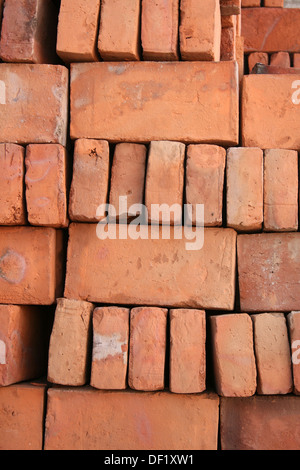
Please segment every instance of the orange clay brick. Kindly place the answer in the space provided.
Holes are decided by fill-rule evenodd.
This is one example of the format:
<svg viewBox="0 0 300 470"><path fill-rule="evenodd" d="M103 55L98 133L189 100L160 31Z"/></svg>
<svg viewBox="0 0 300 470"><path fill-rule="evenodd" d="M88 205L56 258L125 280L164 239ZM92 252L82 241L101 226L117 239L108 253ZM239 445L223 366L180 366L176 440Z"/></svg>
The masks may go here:
<svg viewBox="0 0 300 470"><path fill-rule="evenodd" d="M285 67L287 68L291 66L290 57L289 53L288 52L280 51L282 52L272 53L270 56L270 65L272 66Z"/></svg>
<svg viewBox="0 0 300 470"><path fill-rule="evenodd" d="M220 4L221 14L224 15L239 15L241 11L241 0L220 0Z"/></svg>
<svg viewBox="0 0 300 470"><path fill-rule="evenodd" d="M249 73L251 72L253 68L257 63L261 63L267 65L269 64L269 57L268 53L262 52L253 52L248 55L248 65Z"/></svg>
<svg viewBox="0 0 300 470"><path fill-rule="evenodd" d="M300 311L292 311L287 316L288 329L290 341L292 360L293 384L293 394L300 395Z"/></svg>

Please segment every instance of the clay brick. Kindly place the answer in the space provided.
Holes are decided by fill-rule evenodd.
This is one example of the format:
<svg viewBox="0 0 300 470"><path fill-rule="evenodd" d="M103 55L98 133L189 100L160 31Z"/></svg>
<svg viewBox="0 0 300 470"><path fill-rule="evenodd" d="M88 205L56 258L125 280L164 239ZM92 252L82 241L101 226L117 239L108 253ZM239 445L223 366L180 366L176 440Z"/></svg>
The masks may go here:
<svg viewBox="0 0 300 470"><path fill-rule="evenodd" d="M118 389L125 389L127 386L127 370L128 354L129 332L129 309L120 307L110 306L107 307L95 308L93 314L93 344L92 355L91 378L90 383L94 388L111 390Z"/></svg>
<svg viewBox="0 0 300 470"><path fill-rule="evenodd" d="M236 60L236 28L234 27L230 27L232 28L226 27L228 28L222 28L221 39L221 52L220 59L221 61L225 61Z"/></svg>
<svg viewBox="0 0 300 470"><path fill-rule="evenodd" d="M244 38L240 36L236 36L236 58L238 65L239 82L239 86L240 94L242 89L242 84L244 73L245 66L244 45Z"/></svg>
<svg viewBox="0 0 300 470"><path fill-rule="evenodd" d="M0 388L0 432L1 436L0 447L1 450L43 450L44 418L46 391L45 385L38 385L27 383L23 383Z"/></svg>
<svg viewBox="0 0 300 470"><path fill-rule="evenodd" d="M284 0L264 0L264 7L280 8L284 8Z"/></svg>
<svg viewBox="0 0 300 470"><path fill-rule="evenodd" d="M248 235L248 234L239 235L237 242L238 266L238 271L240 298L240 303L242 311L263 312L284 312L296 310L300 300L298 286L298 282L300 271L300 252L299 248L300 240L298 233L265 233Z"/></svg>
<svg viewBox="0 0 300 470"><path fill-rule="evenodd" d="M217 393L222 396L235 397L244 397L251 396L255 393L257 384L256 379L256 368L253 341L253 328L251 318L248 314L238 313L240 314L224 314L210 316L213 362L215 382Z"/></svg>
<svg viewBox="0 0 300 470"><path fill-rule="evenodd" d="M293 384L293 394L300 395L300 311L293 311L288 314L287 317L288 330L290 341L292 360Z"/></svg>
<svg viewBox="0 0 300 470"><path fill-rule="evenodd" d="M261 229L263 220L263 152L258 148L229 148L227 152L227 226L234 228L239 231L255 231Z"/></svg>
<svg viewBox="0 0 300 470"><path fill-rule="evenodd" d="M121 143L116 145L114 153L111 171L109 203L114 207L116 218L120 217L125 220L129 217L136 215L135 211L130 209L132 205L139 204L143 204L146 167L147 152L147 148L144 144L125 143ZM120 198L125 196L127 197L127 210L120 205Z"/></svg>
<svg viewBox="0 0 300 470"><path fill-rule="evenodd" d="M144 60L159 60L163 61L170 60L178 60L178 35L179 13L179 0L162 0L158 1L150 0L142 0L141 27L141 40Z"/></svg>
<svg viewBox="0 0 300 470"><path fill-rule="evenodd" d="M170 309L170 358L169 387L170 391L176 393L198 393L203 392L206 388L206 315L205 311L189 309Z"/></svg>
<svg viewBox="0 0 300 470"><path fill-rule="evenodd" d="M185 145L179 142L159 141L161 142L151 142L149 151L145 187L145 202L150 220L155 223L178 225L182 224L182 209L184 180ZM160 206L167 204L167 211L164 211L163 206L160 212ZM174 205L175 210L170 214L169 208Z"/></svg>
<svg viewBox="0 0 300 470"><path fill-rule="evenodd" d="M222 226L223 196L224 176L226 156L226 150L220 146L201 144L197 145L189 145L187 148L186 173L186 182L185 187L186 199L186 203L192 205L192 223L195 225L197 221L196 204L204 204L204 226ZM198 223L203 222L199 219Z"/></svg>
<svg viewBox="0 0 300 470"><path fill-rule="evenodd" d="M6 0L3 12L3 16L0 45L0 56L3 62L49 64L54 64L58 62L58 58L56 54L56 36L58 13L58 8L52 0Z"/></svg>
<svg viewBox="0 0 300 470"><path fill-rule="evenodd" d="M196 60L205 61L213 61L218 62L220 58L221 30L221 23L220 4L219 0L211 0L201 3L197 0L181 0L180 5L180 24L179 28L180 46L180 51L182 60L192 61Z"/></svg>
<svg viewBox="0 0 300 470"><path fill-rule="evenodd" d="M128 381L129 387L136 390L147 391L163 390L165 383L165 360L166 356L167 320L168 310L164 308L152 307L136 307L131 310L130 315L130 343L128 373Z"/></svg>
<svg viewBox="0 0 300 470"><path fill-rule="evenodd" d="M300 53L294 53L293 56L293 66L296 68L300 68Z"/></svg>
<svg viewBox="0 0 300 470"><path fill-rule="evenodd" d="M26 224L27 218L24 193L24 148L21 146L13 144L0 144L0 160L1 164L0 181L0 185L1 189L0 194L0 225L21 225Z"/></svg>
<svg viewBox="0 0 300 470"><path fill-rule="evenodd" d="M277 149L267 149L264 153L264 231L296 231L298 227L298 151Z"/></svg>
<svg viewBox="0 0 300 470"><path fill-rule="evenodd" d="M246 147L258 147L262 149L275 148L289 149L296 150L300 148L299 124L300 118L300 106L298 105L299 89L297 85L300 75L281 74L279 75L253 75L244 76L243 85L241 129L242 139L242 145ZM263 126L260 124L264 122Z"/></svg>
<svg viewBox="0 0 300 470"><path fill-rule="evenodd" d="M33 144L27 146L25 159L26 171L25 175L26 193L26 204L28 215L28 220L30 224L38 226L61 227L65 227L68 225L67 208L67 152L65 148L58 144Z"/></svg>
<svg viewBox="0 0 300 470"><path fill-rule="evenodd" d="M25 381L40 377L45 373L47 366L47 358L48 336L50 332L49 326L50 324L49 316L42 308L33 306L3 305L0 305L0 386L7 386L18 382Z"/></svg>
<svg viewBox="0 0 300 470"><path fill-rule="evenodd" d="M300 47L298 38L299 34L300 14L300 8L246 8L242 10L242 35L245 40L245 53L262 51L271 53L280 51L293 52L300 52Z"/></svg>
<svg viewBox="0 0 300 470"><path fill-rule="evenodd" d="M137 62L128 64L123 63L73 64L71 68L71 138L102 138L115 142L131 142L142 143L159 140L166 140L184 142L230 144L236 145L238 141L238 101L237 64L233 62L212 63L208 62ZM216 113L216 108L222 102L222 113ZM182 87L182 76L189 85Z"/></svg>
<svg viewBox="0 0 300 470"><path fill-rule="evenodd" d="M102 59L107 61L122 60L132 61L140 59L140 0L114 0L101 0L101 6L100 23L98 43L98 49Z"/></svg>
<svg viewBox="0 0 300 470"><path fill-rule="evenodd" d="M6 227L2 226L0 229L0 303L6 304L37 305L50 305L54 303L58 293L63 289L63 277L62 266L64 262L63 253L63 236L62 231L51 228L37 227Z"/></svg>
<svg viewBox="0 0 300 470"><path fill-rule="evenodd" d="M241 4L242 8L261 7L261 0L241 0Z"/></svg>
<svg viewBox="0 0 300 470"><path fill-rule="evenodd" d="M59 298L57 302L53 326L50 339L48 361L48 380L53 383L64 385L78 386L86 384L89 379L89 369L90 359L92 324L92 313L94 306L89 302L78 301Z"/></svg>
<svg viewBox="0 0 300 470"><path fill-rule="evenodd" d="M170 239L163 239L163 227L156 226L152 234L153 227L141 226L141 235L135 238L135 233L127 232L122 240L117 230L114 238L116 225L109 225L106 239L94 224L70 224L69 231L68 258L65 291L65 297L112 304L165 306L207 309L212 308L233 309L235 293L235 262L236 232L230 229L206 228L204 235L204 243L202 247L202 229L195 234L199 238L191 241L184 235L175 239L172 226L170 230ZM195 244L190 247L186 243Z"/></svg>
<svg viewBox="0 0 300 470"><path fill-rule="evenodd" d="M221 18L221 25L222 29L225 28L237 27L236 24L236 20L237 16L235 15L222 15Z"/></svg>
<svg viewBox="0 0 300 470"><path fill-rule="evenodd" d="M293 386L293 381L292 377L290 348L286 320L284 314L280 313L264 313L251 315L253 321L254 331L254 343L258 377L257 392L259 394L265 395L286 394L292 392Z"/></svg>
<svg viewBox="0 0 300 470"><path fill-rule="evenodd" d="M59 143L66 146L68 115L68 69L63 66L40 64L3 64L0 67L0 141L4 142L25 144L32 143Z"/></svg>
<svg viewBox="0 0 300 470"><path fill-rule="evenodd" d="M73 171L69 199L69 215L71 220L83 222L86 221L91 222L99 220L97 217L97 208L102 204L106 204L108 195L109 171L110 162L109 161L109 145L107 141L88 139L79 139L75 142L74 151Z"/></svg>
<svg viewBox="0 0 300 470"><path fill-rule="evenodd" d="M282 52L273 53L271 54L270 59L270 65L273 66L283 67L287 67L287 68L291 66L290 60L290 56L288 52L280 51Z"/></svg>
<svg viewBox="0 0 300 470"><path fill-rule="evenodd" d="M53 389L48 390L48 408L46 420L45 445L45 450L55 449L112 450L177 450L182 448L186 450L217 450L218 428L219 398L216 394L179 395L166 392L147 392L121 391L105 392L88 388L72 389Z"/></svg>
<svg viewBox="0 0 300 470"><path fill-rule="evenodd" d="M241 0L220 0L220 5L221 15L239 15L241 12Z"/></svg>
<svg viewBox="0 0 300 470"><path fill-rule="evenodd" d="M261 63L267 65L269 64L269 57L268 53L262 52L253 52L248 55L248 66L249 72L251 72L253 68L257 63Z"/></svg>
<svg viewBox="0 0 300 470"><path fill-rule="evenodd" d="M62 60L67 63L76 62L81 62L98 61L99 59L97 47L99 22L100 0L72 0L71 5L69 0L61 0L57 31L57 42L56 47L57 53Z"/></svg>

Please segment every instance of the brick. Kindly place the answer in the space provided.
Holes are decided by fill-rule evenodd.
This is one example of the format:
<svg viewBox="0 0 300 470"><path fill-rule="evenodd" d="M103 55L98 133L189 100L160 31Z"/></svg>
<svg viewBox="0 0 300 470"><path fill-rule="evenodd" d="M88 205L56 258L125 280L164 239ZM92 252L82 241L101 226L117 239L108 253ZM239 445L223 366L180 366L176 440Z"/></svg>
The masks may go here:
<svg viewBox="0 0 300 470"><path fill-rule="evenodd" d="M221 39L221 51L220 60L223 61L227 61L236 60L236 28L234 27L231 27L227 28L222 28Z"/></svg>
<svg viewBox="0 0 300 470"><path fill-rule="evenodd" d="M245 66L244 47L244 38L240 36L236 36L236 58L238 65L239 85L239 89L241 93L242 88L242 84L244 73Z"/></svg>
<svg viewBox="0 0 300 470"><path fill-rule="evenodd" d="M242 8L259 7L260 7L261 3L261 0L241 0L241 4Z"/></svg>
<svg viewBox="0 0 300 470"><path fill-rule="evenodd" d="M230 142L238 143L238 102L237 65L233 62L212 63L208 62L164 62L137 62L128 64L124 63L73 64L71 68L71 137L74 139L82 137L89 138L103 138L113 142L128 142L143 143L158 140L166 140L184 142L230 144ZM215 109L222 101L222 113L216 113ZM183 76L189 85L185 87L181 86ZM101 88L96 84L102 83Z"/></svg>
<svg viewBox="0 0 300 470"><path fill-rule="evenodd" d="M0 101L1 105L0 114L0 138L2 142L26 144L31 143L59 143L65 146L67 134L68 112L68 69L62 66L43 64L4 64L0 65Z"/></svg>
<svg viewBox="0 0 300 470"><path fill-rule="evenodd" d="M74 300L59 298L57 301L53 326L50 339L48 359L48 381L61 385L80 386L86 384L89 379L88 375L89 371L91 343L92 325L92 312L94 307L92 303Z"/></svg>
<svg viewBox="0 0 300 470"><path fill-rule="evenodd" d="M139 60L140 56L140 0L128 0L125 2L122 0L102 0L101 4L100 25L98 43L98 49L102 59L106 61L125 60L130 61Z"/></svg>
<svg viewBox="0 0 300 470"><path fill-rule="evenodd" d="M127 372L128 354L129 332L129 309L120 307L108 306L107 307L95 308L93 314L93 344L92 355L91 378L90 384L95 388L113 390L127 388Z"/></svg>
<svg viewBox="0 0 300 470"><path fill-rule="evenodd" d="M46 392L46 387L43 385L37 385L29 383L23 383L0 388L0 431L1 435L0 450L43 450L43 438L44 416Z"/></svg>
<svg viewBox="0 0 300 470"><path fill-rule="evenodd" d="M283 67L287 67L287 68L291 66L290 60L290 56L288 52L280 51L282 52L273 53L271 54L270 59L270 65L273 66Z"/></svg>
<svg viewBox="0 0 300 470"><path fill-rule="evenodd" d="M204 226L222 226L223 197L224 175L225 170L226 152L224 148L214 145L199 144L195 145L191 144L187 148L186 173L186 180L185 189L186 203L192 205L192 223L196 225L197 219L196 204L204 204ZM201 223L200 219L197 223Z"/></svg>
<svg viewBox="0 0 300 470"><path fill-rule="evenodd" d="M214 393L188 396L174 394L166 392L149 392L119 391L105 392L88 388L72 389L53 389L48 390L48 408L46 420L45 443L45 450L64 449L79 449L90 450L95 449L112 450L176 450L182 448L186 450L217 450L218 424L219 397ZM74 408L81 413L74 414Z"/></svg>
<svg viewBox="0 0 300 470"><path fill-rule="evenodd" d="M220 4L219 0L208 0L204 3L201 3L196 0L181 0L180 5L180 24L179 28L180 48L181 59L189 61L213 61L218 62L220 58L221 30L221 23Z"/></svg>
<svg viewBox="0 0 300 470"><path fill-rule="evenodd" d="M293 311L288 314L287 317L288 330L290 341L291 350L292 358L293 386L293 393L300 396L300 358L299 360L300 352L299 354L300 346L300 311Z"/></svg>
<svg viewBox="0 0 300 470"><path fill-rule="evenodd" d="M0 225L21 225L26 224L27 218L24 194L24 147L14 144L4 144L6 143L0 145L0 159L1 163L0 184L1 188L0 197Z"/></svg>
<svg viewBox="0 0 300 470"><path fill-rule="evenodd" d="M284 0L264 0L264 7L279 8L284 8Z"/></svg>
<svg viewBox="0 0 300 470"><path fill-rule="evenodd" d="M172 393L198 393L203 392L206 388L206 315L205 311L193 309L170 309L170 355L169 388Z"/></svg>
<svg viewBox="0 0 300 470"><path fill-rule="evenodd" d="M268 53L262 52L253 52L248 55L248 65L249 73L251 72L254 67L257 63L261 63L267 65L269 64L269 57Z"/></svg>
<svg viewBox="0 0 300 470"><path fill-rule="evenodd" d="M242 311L263 312L284 312L296 310L299 303L299 294L298 283L300 268L300 258L299 245L300 241L298 233L263 233L249 235L247 234L239 235L237 241L238 271L240 298L240 303Z"/></svg>
<svg viewBox="0 0 300 470"><path fill-rule="evenodd" d="M257 393L264 395L286 394L292 392L293 386L290 349L288 335L286 320L284 314L275 312L277 313L271 313L255 314L251 316L253 321L254 331L254 342L258 376Z"/></svg>
<svg viewBox="0 0 300 470"><path fill-rule="evenodd" d="M167 320L168 310L164 308L152 307L137 307L130 310L130 343L128 373L128 383L130 388L142 391L150 391L163 390L165 385L165 365L167 332Z"/></svg>
<svg viewBox="0 0 300 470"><path fill-rule="evenodd" d="M72 180L70 189L69 202L69 215L71 220L83 222L86 221L90 222L97 221L97 208L102 204L106 204L108 195L109 171L110 162L109 161L109 145L107 141L96 140L92 139L79 139L75 141Z"/></svg>
<svg viewBox="0 0 300 470"><path fill-rule="evenodd" d="M248 398L221 398L220 411L221 446L222 450L296 450L300 448L299 443L300 435L299 431L300 403L298 397L288 396L276 396L272 397L262 396L256 396Z"/></svg>
<svg viewBox="0 0 300 470"><path fill-rule="evenodd" d="M147 148L144 144L126 143L118 143L115 148L111 170L109 202L114 208L116 212L116 216L124 218L135 216L135 211L130 209L132 205L139 204L143 204L146 167L147 153ZM127 211L119 204L120 197L127 197Z"/></svg>
<svg viewBox="0 0 300 470"><path fill-rule="evenodd" d="M227 226L234 228L239 231L255 231L261 229L263 220L263 152L258 148L244 148L239 147L235 148L228 148L227 154Z"/></svg>
<svg viewBox="0 0 300 470"><path fill-rule="evenodd" d="M145 187L145 204L151 221L157 223L177 225L182 223L182 208L184 181L185 145L179 142L159 141L161 142L151 142L149 151ZM165 204L168 206L167 211L159 210L159 206ZM170 215L169 207L174 205L175 210Z"/></svg>
<svg viewBox="0 0 300 470"><path fill-rule="evenodd" d="M98 61L99 57L97 48L100 5L100 0L73 0L71 6L69 0L62 0L60 7L57 31L57 42L56 47L57 53L62 60L67 63L76 62L83 62Z"/></svg>
<svg viewBox="0 0 300 470"><path fill-rule="evenodd" d="M298 151L277 149L267 149L264 153L264 231L296 231L298 227Z"/></svg>
<svg viewBox="0 0 300 470"><path fill-rule="evenodd" d="M0 228L0 303L6 304L35 305L50 305L54 303L58 293L63 289L63 274L62 270L63 262L63 236L62 231L51 228L37 227L3 227Z"/></svg>
<svg viewBox="0 0 300 470"><path fill-rule="evenodd" d="M251 73L254 74L267 75L271 74L272 75L291 74L295 75L296 74L300 75L300 71L298 68L290 67L284 67L267 65L257 63L259 64L256 64ZM294 104L298 104L298 91L296 91L294 96L294 93L293 96L293 100L295 100ZM295 88L296 82L295 83L292 88Z"/></svg>
<svg viewBox="0 0 300 470"><path fill-rule="evenodd" d="M253 342L253 328L251 318L248 314L241 313L237 314L222 314L210 316L212 350L214 374L217 393L222 396L233 397L248 397L253 395L256 391L257 382L256 381L256 367Z"/></svg>
<svg viewBox="0 0 300 470"><path fill-rule="evenodd" d="M242 9L242 35L245 40L245 53L262 51L271 53L280 51L293 52L300 52L300 48L298 39L300 19L300 12L299 8L252 8L248 9Z"/></svg>
<svg viewBox="0 0 300 470"><path fill-rule="evenodd" d="M235 290L235 262L236 232L230 229L206 228L204 235L204 244L201 250L202 232L199 228L194 241L189 241L184 234L176 239L171 226L169 239L163 239L162 227L156 227L153 234L150 233L153 227L141 226L141 236L135 237L135 232L125 234L125 239L114 233L115 225L108 226L109 234L105 237L94 224L70 224L69 231L68 258L65 291L65 297L112 304L135 305L144 305L197 308L204 309L214 308L233 309ZM195 244L191 248L186 242Z"/></svg>
<svg viewBox="0 0 300 470"><path fill-rule="evenodd" d="M41 64L54 64L58 62L58 58L56 54L56 36L58 13L58 8L52 0L6 0L4 5L0 45L0 56L3 62L21 62Z"/></svg>
<svg viewBox="0 0 300 470"><path fill-rule="evenodd" d="M220 5L221 15L239 15L241 12L241 0L220 0Z"/></svg>
<svg viewBox="0 0 300 470"><path fill-rule="evenodd" d="M293 65L295 68L299 68L300 70L300 53L294 53L293 56Z"/></svg>
<svg viewBox="0 0 300 470"><path fill-rule="evenodd" d="M162 0L158 1L150 0L142 0L141 25L141 41L144 60L159 60L163 61L170 60L178 60L178 36L179 14L179 0Z"/></svg>
<svg viewBox="0 0 300 470"><path fill-rule="evenodd" d="M1 304L0 309L0 386L7 386L18 382L31 380L40 377L45 373L47 366L47 351L50 321L49 317L43 308L32 306L6 305Z"/></svg>
<svg viewBox="0 0 300 470"><path fill-rule="evenodd" d="M26 204L28 215L28 220L30 224L38 226L61 227L66 227L68 223L67 198L67 162L68 158L66 149L59 144L29 144L26 149L25 163L26 167L25 179L26 189Z"/></svg>
<svg viewBox="0 0 300 470"><path fill-rule="evenodd" d="M222 15L221 18L221 23L222 29L225 28L238 27L236 26L236 22L237 16L235 15Z"/></svg>
<svg viewBox="0 0 300 470"><path fill-rule="evenodd" d="M300 117L300 106L298 106L299 86L295 88L298 82L300 75L291 75L287 74L273 75L266 75L262 76L253 74L244 77L243 86L241 127L242 145L246 147L256 146L262 149L277 148L296 150L300 148L300 141L298 125ZM263 119L264 126L260 125Z"/></svg>

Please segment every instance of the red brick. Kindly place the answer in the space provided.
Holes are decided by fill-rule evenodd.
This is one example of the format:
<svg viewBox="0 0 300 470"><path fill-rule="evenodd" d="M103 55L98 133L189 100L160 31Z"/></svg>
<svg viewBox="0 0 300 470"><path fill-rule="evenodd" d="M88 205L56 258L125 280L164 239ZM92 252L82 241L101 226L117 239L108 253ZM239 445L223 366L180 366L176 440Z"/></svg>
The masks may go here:
<svg viewBox="0 0 300 470"><path fill-rule="evenodd" d="M141 29L141 39L143 55L144 60L159 60L163 61L168 60L178 60L178 35L179 13L179 0L162 0L158 1L152 0L142 0Z"/></svg>
<svg viewBox="0 0 300 470"><path fill-rule="evenodd" d="M245 66L244 45L244 38L240 36L236 36L236 58L238 65L239 82L239 86L240 94L242 89L242 84L244 73Z"/></svg>
<svg viewBox="0 0 300 470"><path fill-rule="evenodd" d="M298 283L300 272L300 239L298 233L262 233L264 234L239 235L237 241L238 271L240 298L240 303L242 311L263 312L284 312L296 310L300 300L299 293Z"/></svg>
<svg viewBox="0 0 300 470"><path fill-rule="evenodd" d="M155 223L170 224L178 225L182 224L182 208L184 181L185 145L179 142L159 141L161 142L151 142L149 151L145 187L145 202L150 220ZM163 206L160 212L160 206L167 204L167 210L165 213ZM175 210L170 214L168 209L174 205Z"/></svg>
<svg viewBox="0 0 300 470"><path fill-rule="evenodd" d="M206 388L206 315L205 311L189 309L170 309L170 359L169 388L171 392L178 393L198 393L203 392Z"/></svg>
<svg viewBox="0 0 300 470"><path fill-rule="evenodd" d="M286 67L290 67L291 65L290 60L290 56L288 52L280 51L282 52L273 53L271 54L270 59L270 64L271 66Z"/></svg>
<svg viewBox="0 0 300 470"><path fill-rule="evenodd" d="M101 4L100 25L98 43L98 49L102 59L107 61L122 60L132 61L140 59L140 39L139 35L140 25L140 0L128 0L125 2L122 0L102 0Z"/></svg>
<svg viewBox="0 0 300 470"><path fill-rule="evenodd" d="M58 62L58 58L56 54L56 36L58 12L58 8L52 0L6 0L3 12L3 16L0 45L0 57L5 62L22 62L42 64L54 64Z"/></svg>
<svg viewBox="0 0 300 470"><path fill-rule="evenodd" d="M254 342L258 376L257 393L264 395L286 394L292 392L293 384L291 365L291 357L286 320L284 314L280 313L264 313L252 315L254 330Z"/></svg>
<svg viewBox="0 0 300 470"><path fill-rule="evenodd" d="M226 156L226 150L220 146L201 144L197 145L189 145L187 149L186 172L186 183L185 187L186 199L186 203L192 205L192 221L195 225L197 221L196 212L196 204L204 204L204 226L222 226L223 196L224 176ZM198 223L202 222L199 219Z"/></svg>
<svg viewBox="0 0 300 470"><path fill-rule="evenodd" d="M284 0L264 0L264 7L282 8L284 8Z"/></svg>
<svg viewBox="0 0 300 470"><path fill-rule="evenodd" d="M48 361L48 381L58 384L64 385L79 386L87 383L90 363L90 358L92 314L94 306L89 302L78 301L59 298L57 301L53 327L50 339Z"/></svg>
<svg viewBox="0 0 300 470"><path fill-rule="evenodd" d="M294 53L293 56L293 66L296 68L300 68L300 53Z"/></svg>
<svg viewBox="0 0 300 470"><path fill-rule="evenodd" d="M212 63L204 62L137 62L128 64L124 63L73 64L71 68L71 137L74 139L82 137L89 138L102 138L115 142L139 142L143 143L158 140L167 140L185 142L231 144L236 145L238 141L238 102L237 65L233 62ZM215 113L220 103L222 103L222 113ZM189 85L182 87L182 76Z"/></svg>
<svg viewBox="0 0 300 470"><path fill-rule="evenodd" d="M120 307L110 306L107 307L95 308L93 314L93 344L92 355L91 378L90 384L95 388L112 390L117 389L125 389L127 386L127 370L128 354L129 332L129 309Z"/></svg>
<svg viewBox="0 0 300 470"><path fill-rule="evenodd" d="M24 194L24 148L21 146L13 144L0 144L0 159L1 163L0 184L1 188L0 197L0 225L21 225L26 224L27 218Z"/></svg>
<svg viewBox="0 0 300 470"><path fill-rule="evenodd" d="M280 75L259 75L253 74L244 77L243 86L241 127L242 143L243 147L258 147L263 149L274 148L290 149L295 150L300 148L299 124L300 118L300 107L297 103L299 98L299 86L297 86L300 75L295 74L293 75L280 73ZM263 121L264 125L260 125Z"/></svg>
<svg viewBox="0 0 300 470"><path fill-rule="evenodd" d="M261 229L263 220L263 152L258 148L240 148L229 148L227 152L227 225L239 231L253 231Z"/></svg>
<svg viewBox="0 0 300 470"><path fill-rule="evenodd" d="M0 447L1 450L43 450L44 418L46 387L43 385L36 385L28 383L23 383L0 388L0 432L1 436Z"/></svg>
<svg viewBox="0 0 300 470"><path fill-rule="evenodd" d="M294 311L287 314L288 329L290 341L291 350L292 358L293 386L293 392L298 395L300 395L300 311Z"/></svg>
<svg viewBox="0 0 300 470"><path fill-rule="evenodd" d="M33 305L37 304L42 305L49 305L54 303L58 293L63 289L63 279L62 266L64 261L63 256L63 236L62 231L51 228L37 227L0 227L0 303L9 304Z"/></svg>
<svg viewBox="0 0 300 470"><path fill-rule="evenodd" d="M300 401L298 397L288 396L289 397L281 396L268 397L262 396L256 396L248 398L221 398L220 412L221 446L222 450L299 450L300 434L299 428L300 410Z"/></svg>
<svg viewBox="0 0 300 470"><path fill-rule="evenodd" d="M228 27L226 28L222 28L221 39L221 52L220 59L221 61L225 61L236 60L236 27Z"/></svg>
<svg viewBox="0 0 300 470"><path fill-rule="evenodd" d="M145 392L123 391L105 392L88 388L72 389L65 388L48 390L48 407L46 421L45 444L45 450L67 449L82 450L165 450L217 450L218 428L219 397L214 394L179 395L166 392Z"/></svg>
<svg viewBox="0 0 300 470"><path fill-rule="evenodd" d="M224 314L214 315L210 317L213 360L215 382L217 393L222 396L233 397L245 397L252 396L256 391L256 368L253 341L253 328L251 318L248 314L238 313L240 314Z"/></svg>
<svg viewBox="0 0 300 470"><path fill-rule="evenodd" d="M261 0L241 0L241 4L242 8L256 7L260 7L261 3Z"/></svg>
<svg viewBox="0 0 300 470"><path fill-rule="evenodd" d="M296 8L248 8L242 10L242 35L245 40L245 53L262 51L265 52L276 52L280 51L293 52L300 52L300 47L298 39L299 34L300 14L300 9Z"/></svg>
<svg viewBox="0 0 300 470"><path fill-rule="evenodd" d="M97 215L97 209L99 205L106 204L108 195L109 171L109 145L107 141L88 139L79 139L75 142L74 151L74 155L72 179L69 198L69 215L71 220L83 222L83 221L94 222L98 220Z"/></svg>
<svg viewBox="0 0 300 470"><path fill-rule="evenodd" d="M221 18L221 24L222 28L229 28L233 27L237 28L237 16L235 15L222 15Z"/></svg>
<svg viewBox="0 0 300 470"><path fill-rule="evenodd" d="M20 382L37 378L45 374L47 361L47 356L48 336L50 332L49 326L50 324L49 317L43 308L32 306L5 305L1 304L0 310L0 386L5 386Z"/></svg>
<svg viewBox="0 0 300 470"><path fill-rule="evenodd" d="M262 52L253 52L248 55L248 66L249 72L251 72L253 68L257 63L261 63L267 65L269 64L269 57L268 53Z"/></svg>
<svg viewBox="0 0 300 470"><path fill-rule="evenodd" d="M224 15L239 15L241 12L241 0L220 0L220 4L221 14Z"/></svg>
<svg viewBox="0 0 300 470"><path fill-rule="evenodd" d="M63 66L40 64L4 64L0 65L0 141L4 142L25 144L32 143L55 143L66 144L68 116L68 69Z"/></svg>
<svg viewBox="0 0 300 470"><path fill-rule="evenodd" d="M264 156L264 231L296 231L298 227L298 151L277 149L266 149Z"/></svg>
<svg viewBox="0 0 300 470"><path fill-rule="evenodd" d="M26 167L25 181L26 185L26 204L28 215L28 220L30 224L38 226L61 227L65 227L68 225L67 206L67 152L65 148L59 144L33 144L27 146L26 151L25 163Z"/></svg>
<svg viewBox="0 0 300 470"><path fill-rule="evenodd" d="M128 381L129 387L136 390L147 391L163 390L165 383L165 360L166 354L167 324L167 318L168 310L164 308L150 307L136 307L131 310L130 315L130 345L128 371Z"/></svg>
<svg viewBox="0 0 300 470"><path fill-rule="evenodd" d="M180 5L180 25L179 30L181 59L189 61L199 60L202 61L214 61L216 62L220 60L221 26L220 0L208 0L204 3L201 3L197 0L181 0Z"/></svg>
<svg viewBox="0 0 300 470"><path fill-rule="evenodd" d="M76 62L86 62L99 60L97 48L99 20L100 4L100 0L72 0L71 5L69 0L62 0L60 7L59 18L57 30L57 42L56 47L57 53L63 61L67 63Z"/></svg>
<svg viewBox="0 0 300 470"><path fill-rule="evenodd" d="M172 226L170 232L170 239L163 239L162 227L158 227L151 235L153 227L141 226L141 237L135 238L130 232L126 239L121 239L117 230L115 239L113 239L115 226L109 225L109 236L105 239L99 239L96 234L96 229L100 238L104 238L95 224L71 224L69 230L68 258L65 291L65 297L112 304L165 306L207 309L212 308L233 309L235 293L235 262L236 232L230 229L206 228L204 235L204 244L201 250L202 232L198 229L198 239L189 242L183 233L181 238L175 239ZM185 243L195 243L191 248Z"/></svg>

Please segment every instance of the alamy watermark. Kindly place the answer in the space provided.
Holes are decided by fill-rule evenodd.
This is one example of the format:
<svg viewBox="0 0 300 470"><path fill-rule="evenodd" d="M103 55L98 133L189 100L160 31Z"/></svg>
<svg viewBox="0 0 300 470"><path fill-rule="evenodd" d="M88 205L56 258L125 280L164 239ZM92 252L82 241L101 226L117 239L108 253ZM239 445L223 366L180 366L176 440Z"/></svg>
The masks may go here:
<svg viewBox="0 0 300 470"><path fill-rule="evenodd" d="M300 104L300 80L294 80L292 84L292 89L296 89L295 90L292 94L292 100L293 104L298 105Z"/></svg>

